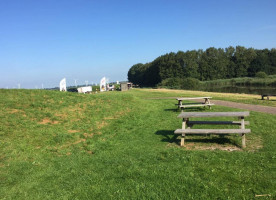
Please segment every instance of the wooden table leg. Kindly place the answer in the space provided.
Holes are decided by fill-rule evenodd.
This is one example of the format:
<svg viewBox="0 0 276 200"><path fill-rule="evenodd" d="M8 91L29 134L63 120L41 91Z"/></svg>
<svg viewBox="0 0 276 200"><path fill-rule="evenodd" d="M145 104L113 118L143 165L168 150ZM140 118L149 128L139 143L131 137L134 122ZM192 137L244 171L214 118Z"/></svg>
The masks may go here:
<svg viewBox="0 0 276 200"><path fill-rule="evenodd" d="M180 146L184 146L185 142L185 134L182 134L181 138L181 142Z"/></svg>
<svg viewBox="0 0 276 200"><path fill-rule="evenodd" d="M245 148L246 146L246 142L245 135L243 132L242 137L242 148ZM245 129L245 126L244 117L241 117L241 129Z"/></svg>
<svg viewBox="0 0 276 200"><path fill-rule="evenodd" d="M186 125L188 120L187 118L183 118L182 125L182 129L186 129ZM180 146L184 146L185 140L185 134L182 134L181 139L181 141Z"/></svg>

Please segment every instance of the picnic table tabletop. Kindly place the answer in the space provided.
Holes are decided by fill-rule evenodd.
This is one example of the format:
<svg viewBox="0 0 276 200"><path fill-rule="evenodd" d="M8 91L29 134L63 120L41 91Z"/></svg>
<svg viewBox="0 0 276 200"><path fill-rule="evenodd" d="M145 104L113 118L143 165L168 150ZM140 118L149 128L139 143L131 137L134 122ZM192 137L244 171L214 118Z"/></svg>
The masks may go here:
<svg viewBox="0 0 276 200"><path fill-rule="evenodd" d="M249 112L247 111L243 112L184 112L178 115L178 118L183 118L200 117L242 117L249 116Z"/></svg>
<svg viewBox="0 0 276 200"><path fill-rule="evenodd" d="M201 99L209 99L213 97L184 97L182 98L175 98L179 101L184 100L188 100Z"/></svg>

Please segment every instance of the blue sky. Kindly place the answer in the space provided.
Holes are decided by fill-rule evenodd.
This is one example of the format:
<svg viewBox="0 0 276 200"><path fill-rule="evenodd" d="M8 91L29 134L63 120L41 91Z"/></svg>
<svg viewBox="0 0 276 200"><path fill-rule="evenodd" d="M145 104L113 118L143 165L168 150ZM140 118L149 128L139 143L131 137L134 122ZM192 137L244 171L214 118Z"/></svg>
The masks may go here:
<svg viewBox="0 0 276 200"><path fill-rule="evenodd" d="M77 79L77 84L85 84L86 80L97 84L103 76L109 77L110 81L127 80L127 73L130 67L137 63L144 63L153 61L158 56L171 52L204 49L211 47L224 48L239 45L259 49L270 48L276 48L276 0L182 0L177 1L171 0L139 0L135 1L127 0L100 0L0 0L0 88L10 88L17 87L19 83L24 88L46 87L58 86L61 79L67 77L67 85L74 85L74 79Z"/></svg>

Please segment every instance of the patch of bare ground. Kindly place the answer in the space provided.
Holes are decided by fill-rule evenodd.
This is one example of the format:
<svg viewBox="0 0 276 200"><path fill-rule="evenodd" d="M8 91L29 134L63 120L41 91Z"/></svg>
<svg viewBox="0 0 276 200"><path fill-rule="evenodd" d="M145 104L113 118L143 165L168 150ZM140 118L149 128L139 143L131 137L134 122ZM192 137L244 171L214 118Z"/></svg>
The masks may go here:
<svg viewBox="0 0 276 200"><path fill-rule="evenodd" d="M255 152L263 148L263 142L261 138L262 137L256 137L252 138L247 138L246 141L246 147L247 148L243 149L241 147L234 144L230 144L206 143L200 142L202 143L194 142L185 142L185 146L183 147L181 147L179 143L178 142L174 143L170 143L166 146L169 147L173 147L183 148L186 150L202 150L211 151L215 150L228 151L230 152L235 151L242 151L244 150L250 152Z"/></svg>
<svg viewBox="0 0 276 200"><path fill-rule="evenodd" d="M97 129L101 129L106 126L110 124L105 120L112 120L117 119L125 115L129 112L130 112L130 110L128 107L126 110L120 111L115 113L114 115L106 117L103 118L103 121L96 122L96 125Z"/></svg>
<svg viewBox="0 0 276 200"><path fill-rule="evenodd" d="M128 108L122 111L117 112L112 116L105 117L104 120L109 120L118 119L118 118L123 116L130 112L130 109Z"/></svg>
<svg viewBox="0 0 276 200"><path fill-rule="evenodd" d="M11 109L7 112L11 114L12 114L20 112L24 112L23 111L16 109Z"/></svg>
<svg viewBox="0 0 276 200"><path fill-rule="evenodd" d="M93 154L93 152L91 151L85 151L89 154Z"/></svg>
<svg viewBox="0 0 276 200"><path fill-rule="evenodd" d="M96 122L96 125L97 129L101 129L107 125L108 123L105 121L99 121L101 122Z"/></svg>
<svg viewBox="0 0 276 200"><path fill-rule="evenodd" d="M27 116L23 110L17 109L9 109L6 111L10 114L19 114L23 116L23 117L27 117Z"/></svg>
<svg viewBox="0 0 276 200"><path fill-rule="evenodd" d="M45 124L43 125L48 124L57 124L60 122L58 121L53 121L48 118L45 118L41 121L37 123L40 124Z"/></svg>
<svg viewBox="0 0 276 200"><path fill-rule="evenodd" d="M251 138L247 137L246 141L247 149L249 152L255 152L263 148L263 141L261 137L259 135L258 137Z"/></svg>
<svg viewBox="0 0 276 200"><path fill-rule="evenodd" d="M58 147L54 147L53 150L55 150L54 153L58 155L56 156L65 156L63 155L69 156L73 153L70 152L70 147L72 147L72 146L80 144L80 146L78 147L81 151L85 151L87 153L91 155L95 152L92 152L94 151L88 150L84 147L87 146L86 139L82 138L78 138L78 139L74 141L69 143L69 142L63 145ZM92 137L93 134L82 134L88 136L85 138L89 137Z"/></svg>
<svg viewBox="0 0 276 200"><path fill-rule="evenodd" d="M229 152L236 151L241 151L242 149L236 146L229 145L225 146L226 145L213 144L210 146L211 145L206 146L208 145L199 145L195 143L188 143L190 144L186 144L185 146L187 150L212 150L210 151L214 150L229 151Z"/></svg>
<svg viewBox="0 0 276 200"><path fill-rule="evenodd" d="M232 145L222 145L216 144L208 145L200 144L192 142L187 142L184 147L182 147L178 144L174 143L170 143L166 146L169 147L173 147L184 148L186 150L201 150L212 151L216 150L227 151L231 152L234 151L241 151L243 150L239 147Z"/></svg>
<svg viewBox="0 0 276 200"><path fill-rule="evenodd" d="M88 102L90 103L86 103L82 104L80 103L73 105L69 106L60 110L59 111L59 112L54 115L57 117L59 117L64 120L69 118L67 117L70 117L70 120L73 122L79 121L80 120L86 116L84 114L85 110L91 109L88 107L91 106L95 105L95 102Z"/></svg>
<svg viewBox="0 0 276 200"><path fill-rule="evenodd" d="M68 133L74 133L81 132L79 130L68 130Z"/></svg>
<svg viewBox="0 0 276 200"><path fill-rule="evenodd" d="M86 138L92 138L94 134L95 133L89 133L91 134L87 133L83 133L83 136Z"/></svg>

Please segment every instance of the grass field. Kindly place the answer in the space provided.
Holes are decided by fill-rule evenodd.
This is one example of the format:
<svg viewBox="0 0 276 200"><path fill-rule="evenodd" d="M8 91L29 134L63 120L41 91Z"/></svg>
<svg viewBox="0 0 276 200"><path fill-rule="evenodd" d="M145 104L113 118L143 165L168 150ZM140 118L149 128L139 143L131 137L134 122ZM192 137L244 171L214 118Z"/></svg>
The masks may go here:
<svg viewBox="0 0 276 200"><path fill-rule="evenodd" d="M220 99L257 104L259 102L266 105L275 106L275 101L261 101L245 96L228 95L216 93L195 93L184 91L154 90L134 90L127 92L111 92L89 95L39 90L0 90L0 199L276 199L276 116L262 113L251 112L249 117L251 133L247 137L247 146L243 151L240 147L242 139L238 136L230 136L223 139L215 136L209 137L187 137L187 147L179 148L179 140L173 140L173 131L181 126L181 120L176 118L179 113L175 109L176 99L151 99L158 97L188 96L215 95L216 99ZM213 106L212 111L238 111L240 110L218 106ZM210 112L207 108L192 111Z"/></svg>
<svg viewBox="0 0 276 200"><path fill-rule="evenodd" d="M151 92L152 94L150 95L162 96L167 97L186 96L184 97L205 96L209 96L216 100L223 100L242 103L249 104L259 105L276 107L276 97L274 96L268 97L271 99L269 100L261 100L261 95L249 94L240 94L236 93L236 94L231 93L227 93L207 92L202 91L182 90L161 89L147 89L143 91Z"/></svg>

